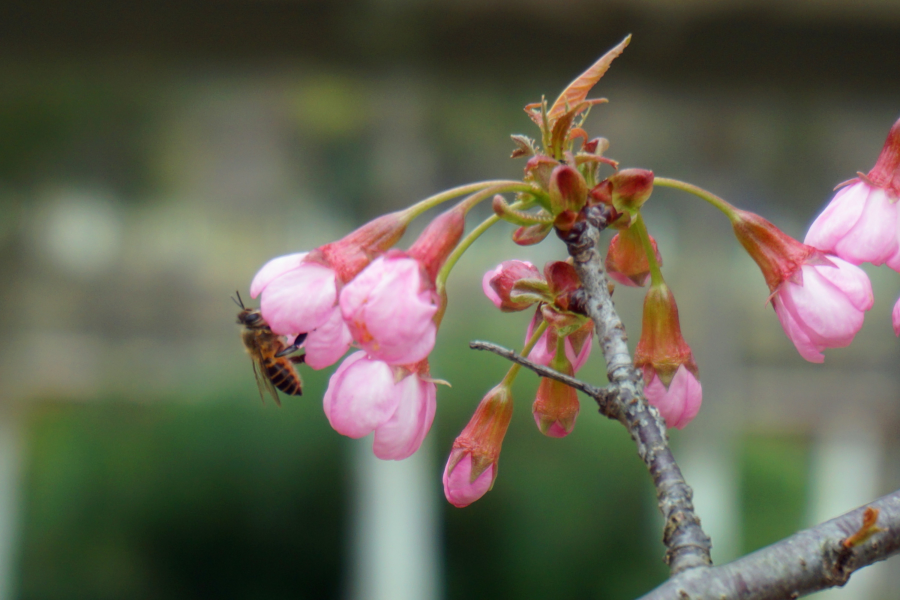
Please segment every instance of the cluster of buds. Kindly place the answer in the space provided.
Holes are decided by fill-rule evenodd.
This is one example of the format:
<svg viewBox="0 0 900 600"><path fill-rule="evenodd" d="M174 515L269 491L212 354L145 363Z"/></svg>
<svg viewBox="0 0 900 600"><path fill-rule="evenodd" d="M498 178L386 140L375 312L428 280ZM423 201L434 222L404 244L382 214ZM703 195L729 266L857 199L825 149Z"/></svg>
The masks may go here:
<svg viewBox="0 0 900 600"><path fill-rule="evenodd" d="M646 169L620 169L617 162L604 156L610 144L604 138L590 138L582 126L591 108L606 101L587 98L590 91L630 41L628 37L575 79L551 106L546 101L526 106L527 115L540 129L540 141L515 134L513 156L526 158L523 181L474 184L445 192L402 211L379 217L342 239L308 252L274 258L259 271L251 285L251 296L260 296L260 312L274 333L303 342L308 366L318 370L335 364L353 347L358 348L333 373L324 397L324 410L334 430L356 439L374 432L374 454L383 459L405 459L419 448L435 417L436 391L428 361L448 299L443 286L450 268L480 233L501 219L517 226L511 238L518 245L538 244L552 232L567 240L590 212L601 208L614 232L604 262L613 285L648 287L634 365L643 377L644 395L671 427L682 429L699 413L703 393L693 353L682 335L675 298L662 277L662 255L643 218L642 209L657 184L680 188L703 198L727 214L738 240L762 270L777 317L802 356L811 362L823 362L822 350L849 345L874 301L869 279L856 265L866 261L900 270L900 121L894 126L875 167L841 190L812 226L804 244L791 238L761 217L738 209L695 186L657 177ZM595 324L587 317L581 281L570 261L550 261L540 270L527 261L508 260L484 275L483 293L501 312L535 310L525 336L524 354L532 361L573 377L589 358ZM484 495L496 481L500 451L512 414L511 385L520 368L516 364L484 398L453 445L442 478L447 499L456 506L466 506ZM573 431L580 404L574 389L554 379L541 378L531 410L539 432L551 438L565 437ZM473 194L433 220L412 246L404 251L393 248L412 219L430 207L466 193ZM468 209L491 196L494 215L462 240ZM900 300L893 310L894 329L900 336ZM502 194L516 193L512 204Z"/></svg>

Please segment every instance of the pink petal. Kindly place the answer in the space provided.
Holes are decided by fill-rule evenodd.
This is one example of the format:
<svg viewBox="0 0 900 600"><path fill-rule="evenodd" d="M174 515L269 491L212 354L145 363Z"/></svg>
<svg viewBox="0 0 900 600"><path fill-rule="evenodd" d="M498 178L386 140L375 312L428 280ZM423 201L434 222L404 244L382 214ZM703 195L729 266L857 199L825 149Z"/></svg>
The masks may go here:
<svg viewBox="0 0 900 600"><path fill-rule="evenodd" d="M390 419L396 410L401 398L394 391L393 373L389 365L381 361L373 360L367 357L365 352L357 352L347 357L331 377L323 401L324 411L332 426L338 433L354 438L363 437Z"/></svg>
<svg viewBox="0 0 900 600"><path fill-rule="evenodd" d="M334 270L317 263L305 262L295 269L284 273L270 282L263 290L260 303L260 309L263 316L275 333L286 335L308 332L323 324L331 315L337 296Z"/></svg>
<svg viewBox="0 0 900 600"><path fill-rule="evenodd" d="M813 342L824 347L842 347L848 345L862 325L864 313L855 307L848 296L839 288L821 275L819 269L803 265L803 286L788 282L783 285L778 294L797 322L809 336Z"/></svg>
<svg viewBox="0 0 900 600"><path fill-rule="evenodd" d="M805 239L804 243L824 251L833 252L836 245L840 239L844 237L857 222L862 214L870 188L865 182L860 182L840 189L833 198L822 213L818 216L810 227Z"/></svg>
<svg viewBox="0 0 900 600"><path fill-rule="evenodd" d="M502 272L503 266L502 263L494 269L485 273L482 282L482 287L485 294L494 304L498 308L500 308L502 304L502 300L491 285L491 280Z"/></svg>
<svg viewBox="0 0 900 600"><path fill-rule="evenodd" d="M649 385L645 385L644 392L647 400L658 409L669 427L682 429L698 414L702 401L702 386L692 373L682 365L678 369L667 390L655 372Z"/></svg>
<svg viewBox="0 0 900 600"><path fill-rule="evenodd" d="M492 465L476 478L475 482L469 482L472 470L472 458L470 454L466 454L455 466L450 474L445 466L443 481L445 496L450 503L457 507L465 507L482 497L492 486L496 464Z"/></svg>
<svg viewBox="0 0 900 600"><path fill-rule="evenodd" d="M327 320L321 325L309 333L304 344L306 358L304 362L316 371L330 366L339 360L347 351L351 345L352 339L349 329L343 320L339 307L335 306Z"/></svg>
<svg viewBox="0 0 900 600"><path fill-rule="evenodd" d="M829 256L828 259L836 266L819 265L813 266L817 273L829 281L843 293L858 310L867 311L871 309L874 303L874 296L869 278L862 269L837 257Z"/></svg>
<svg viewBox="0 0 900 600"><path fill-rule="evenodd" d="M585 341L580 352L577 356L573 347L570 338L566 338L565 345L566 355L572 365L575 372L576 372L582 368L589 358L591 351L593 338L593 334L590 334Z"/></svg>
<svg viewBox="0 0 900 600"><path fill-rule="evenodd" d="M900 299L898 299L893 308L892 313L892 323L894 332L896 336L900 336Z"/></svg>
<svg viewBox="0 0 900 600"><path fill-rule="evenodd" d="M251 298L256 298L265 288L271 281L287 272L297 268L309 252L302 252L278 257L271 260L266 263L255 276L251 283L250 290Z"/></svg>
<svg viewBox="0 0 900 600"><path fill-rule="evenodd" d="M864 209L859 219L849 232L837 241L834 247L834 253L852 263L870 262L875 265L881 265L898 250L897 235L897 205L885 193L881 188L869 188L870 191L866 200Z"/></svg>
<svg viewBox="0 0 900 600"><path fill-rule="evenodd" d="M796 348L803 358L810 362L816 363L820 363L824 362L824 356L821 351L824 347L819 346L812 342L808 333L801 327L796 318L786 306L779 293L773 299L773 305L777 316L787 336L794 344Z"/></svg>
<svg viewBox="0 0 900 600"><path fill-rule="evenodd" d="M410 456L418 450L432 424L436 409L436 391L434 383L424 381L413 373L396 384L394 393L400 398L397 409L389 420L375 429L373 452L379 458L385 460L401 460Z"/></svg>
<svg viewBox="0 0 900 600"><path fill-rule="evenodd" d="M411 364L424 359L433 350L436 334L436 328L433 318L438 309L436 295L430 290L422 291L421 269L417 261L411 258L387 258L381 257L371 264L342 290L340 300L342 313L350 328L355 340L374 357L392 364Z"/></svg>

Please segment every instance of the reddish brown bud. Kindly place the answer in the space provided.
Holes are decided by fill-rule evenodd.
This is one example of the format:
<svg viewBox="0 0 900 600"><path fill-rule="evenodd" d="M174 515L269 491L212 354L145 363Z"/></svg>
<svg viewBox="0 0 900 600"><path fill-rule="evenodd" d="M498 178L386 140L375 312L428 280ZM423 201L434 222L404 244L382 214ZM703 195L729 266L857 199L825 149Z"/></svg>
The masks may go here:
<svg viewBox="0 0 900 600"><path fill-rule="evenodd" d="M650 276L650 265L639 235L633 226L622 230L614 236L610 242L606 258L606 269L610 276L617 282L627 286L640 287L645 286ZM656 242L651 235L650 240L653 247L658 264L662 265L662 258L658 250Z"/></svg>

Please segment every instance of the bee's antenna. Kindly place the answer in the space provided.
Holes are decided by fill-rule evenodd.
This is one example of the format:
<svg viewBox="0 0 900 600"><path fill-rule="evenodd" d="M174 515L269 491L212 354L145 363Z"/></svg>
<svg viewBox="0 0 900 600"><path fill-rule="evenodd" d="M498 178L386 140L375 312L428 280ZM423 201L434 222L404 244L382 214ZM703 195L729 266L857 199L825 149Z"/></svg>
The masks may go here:
<svg viewBox="0 0 900 600"><path fill-rule="evenodd" d="M243 310L245 310L245 307L239 293L239 291L236 291L236 294L237 298L233 297L231 299Z"/></svg>

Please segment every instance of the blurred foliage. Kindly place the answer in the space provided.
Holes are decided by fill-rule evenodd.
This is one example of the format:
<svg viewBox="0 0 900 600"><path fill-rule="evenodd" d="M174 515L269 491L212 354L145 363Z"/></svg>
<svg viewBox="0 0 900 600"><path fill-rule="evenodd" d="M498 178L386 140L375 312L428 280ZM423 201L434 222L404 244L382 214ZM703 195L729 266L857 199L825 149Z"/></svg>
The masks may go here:
<svg viewBox="0 0 900 600"><path fill-rule="evenodd" d="M793 435L749 434L743 438L740 457L742 478L740 487L743 510L742 536L743 544L742 555L781 540L803 528L809 480L809 442L804 436Z"/></svg>

